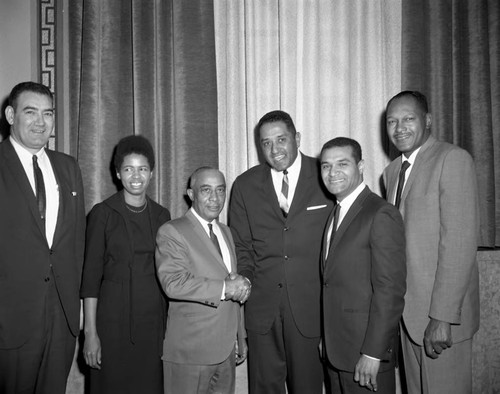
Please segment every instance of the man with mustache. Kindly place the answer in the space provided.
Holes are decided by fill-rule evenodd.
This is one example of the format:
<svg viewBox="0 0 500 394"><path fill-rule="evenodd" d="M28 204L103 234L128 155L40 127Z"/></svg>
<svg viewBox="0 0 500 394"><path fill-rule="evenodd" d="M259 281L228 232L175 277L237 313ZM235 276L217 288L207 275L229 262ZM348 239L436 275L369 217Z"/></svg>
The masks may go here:
<svg viewBox="0 0 500 394"><path fill-rule="evenodd" d="M182 217L166 223L160 227L157 236L156 262L159 281L169 300L169 306L163 353L164 375L164 394L193 393L233 393L235 389L235 364L245 361L246 347L242 307L250 292L250 285L247 279L236 273L236 257L233 240L229 228L217 220L224 205L226 196L226 185L224 175L214 168L200 167L191 176L187 193L192 203L191 209Z"/></svg>
<svg viewBox="0 0 500 394"><path fill-rule="evenodd" d="M409 393L472 393L472 338L479 326L479 285L476 255L479 227L478 201L476 175L472 158L466 151L452 144L438 141L431 133L432 120L425 95L415 91L403 91L395 96L388 102L386 110L387 135L402 155L394 160L384 171L384 181L387 191L387 199L398 207L405 221L407 269L407 291L401 333L404 366Z"/></svg>

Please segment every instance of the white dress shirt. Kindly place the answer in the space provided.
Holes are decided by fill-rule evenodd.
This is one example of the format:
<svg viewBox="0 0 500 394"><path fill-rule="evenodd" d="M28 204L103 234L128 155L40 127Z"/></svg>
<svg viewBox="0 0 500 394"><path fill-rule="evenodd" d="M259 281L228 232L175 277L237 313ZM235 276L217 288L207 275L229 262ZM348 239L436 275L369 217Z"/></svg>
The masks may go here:
<svg viewBox="0 0 500 394"><path fill-rule="evenodd" d="M49 247L52 246L58 214L59 204L59 189L52 166L44 148L43 148L38 152L36 153L38 164L43 174L46 197L46 207L45 230L46 237ZM10 140L19 158L27 176L36 198L36 187L33 166L32 153L22 146L14 139L10 135Z"/></svg>

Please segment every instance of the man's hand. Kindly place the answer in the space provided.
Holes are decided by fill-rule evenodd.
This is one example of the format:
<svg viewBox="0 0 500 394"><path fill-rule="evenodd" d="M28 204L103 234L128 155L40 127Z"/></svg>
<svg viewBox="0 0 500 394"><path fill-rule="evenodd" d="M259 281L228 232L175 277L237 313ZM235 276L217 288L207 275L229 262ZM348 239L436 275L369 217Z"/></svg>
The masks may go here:
<svg viewBox="0 0 500 394"><path fill-rule="evenodd" d="M244 362L247 357L248 351L248 347L246 341L247 340L242 340L242 344L241 349L238 343L238 340L236 340L235 349L236 361L236 365L238 365Z"/></svg>
<svg viewBox="0 0 500 394"><path fill-rule="evenodd" d="M360 386L364 386L373 391L377 391L378 390L376 379L378 372L380 364L379 360L372 359L363 355L362 355L359 360L355 367L354 380L359 383Z"/></svg>
<svg viewBox="0 0 500 394"><path fill-rule="evenodd" d="M251 285L250 281L246 278L238 274L234 273L230 273L228 277L226 277L225 282L225 300L231 300L236 301L242 303L246 302L250 294L251 290Z"/></svg>
<svg viewBox="0 0 500 394"><path fill-rule="evenodd" d="M444 350L452 346L453 343L451 331L451 327L450 323L438 320L431 318L425 331L424 336L424 346L427 356L433 359L437 359L442 352Z"/></svg>

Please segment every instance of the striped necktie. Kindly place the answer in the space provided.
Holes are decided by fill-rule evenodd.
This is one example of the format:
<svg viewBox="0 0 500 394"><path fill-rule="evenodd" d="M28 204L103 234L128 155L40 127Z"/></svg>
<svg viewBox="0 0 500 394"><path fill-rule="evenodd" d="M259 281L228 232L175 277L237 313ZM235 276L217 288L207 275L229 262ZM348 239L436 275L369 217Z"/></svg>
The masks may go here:
<svg viewBox="0 0 500 394"><path fill-rule="evenodd" d="M288 197L289 186L288 179L288 175L287 177L288 171L284 169L283 174L282 186L281 190L280 207L285 217L287 216L289 210Z"/></svg>

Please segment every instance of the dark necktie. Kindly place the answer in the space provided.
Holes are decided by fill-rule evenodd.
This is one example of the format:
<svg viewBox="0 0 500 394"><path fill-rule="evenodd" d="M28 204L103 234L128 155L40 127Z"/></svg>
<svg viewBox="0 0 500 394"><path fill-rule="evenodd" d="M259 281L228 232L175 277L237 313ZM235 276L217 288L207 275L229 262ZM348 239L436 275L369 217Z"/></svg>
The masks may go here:
<svg viewBox="0 0 500 394"><path fill-rule="evenodd" d="M289 171L285 170L283 172L283 176L281 192L282 197L281 200L280 207L283 212L283 215L286 217L288 213L289 209L288 202L287 203L288 197L289 185L287 176L288 172Z"/></svg>
<svg viewBox="0 0 500 394"><path fill-rule="evenodd" d="M332 229L329 240L328 249L328 255L330 252L331 248L335 234L338 224L340 212L340 204L337 203L334 208L333 213L333 222Z"/></svg>
<svg viewBox="0 0 500 394"><path fill-rule="evenodd" d="M217 250L221 256L222 258L222 254L219 242L218 241L217 237L213 231L213 225L210 223L208 223L209 230L209 234L210 238Z"/></svg>
<svg viewBox="0 0 500 394"><path fill-rule="evenodd" d="M33 155L32 160L33 160L33 164L35 183L36 194L38 209L42 220L45 220L46 204L46 198L44 181L42 172L38 164L36 155Z"/></svg>
<svg viewBox="0 0 500 394"><path fill-rule="evenodd" d="M396 195L395 204L396 207L399 208L403 189L405 180L405 174L407 169L409 168L410 164L408 161L404 161L402 164L399 174L399 178L398 183Z"/></svg>

